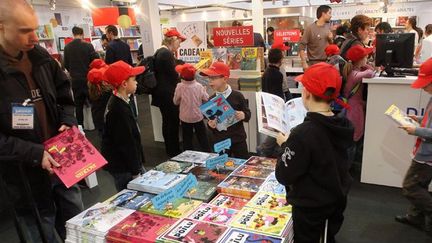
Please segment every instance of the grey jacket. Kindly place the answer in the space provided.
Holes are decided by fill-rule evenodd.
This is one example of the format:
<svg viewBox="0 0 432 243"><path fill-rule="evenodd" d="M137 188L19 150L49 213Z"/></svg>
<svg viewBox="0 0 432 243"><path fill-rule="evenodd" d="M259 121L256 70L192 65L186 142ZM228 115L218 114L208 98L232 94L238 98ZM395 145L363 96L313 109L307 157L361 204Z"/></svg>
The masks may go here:
<svg viewBox="0 0 432 243"><path fill-rule="evenodd" d="M415 136L417 136L422 139L422 141L415 155L414 156L414 160L416 161L427 162L432 162L432 107L432 97L431 97L425 110L425 115L427 118L427 120L424 127L417 127L415 131ZM419 122L422 123L423 118L425 117L420 117Z"/></svg>

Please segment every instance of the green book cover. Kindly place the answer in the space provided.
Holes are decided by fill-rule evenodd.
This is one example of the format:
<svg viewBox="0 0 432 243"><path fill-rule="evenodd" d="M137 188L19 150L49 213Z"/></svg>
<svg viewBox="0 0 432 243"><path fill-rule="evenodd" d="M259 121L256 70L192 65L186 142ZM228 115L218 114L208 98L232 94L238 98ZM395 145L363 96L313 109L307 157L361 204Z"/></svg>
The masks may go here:
<svg viewBox="0 0 432 243"><path fill-rule="evenodd" d="M208 182L202 181L198 181L198 182L197 186L193 187L188 193L186 193L184 197L198 200L206 202L210 201L213 197L215 195L216 191L217 184L215 183Z"/></svg>
<svg viewBox="0 0 432 243"><path fill-rule="evenodd" d="M201 203L201 201L186 199L188 198L180 198L167 205L165 209L163 210L158 210L153 207L152 203L149 203L140 208L139 211L148 213L153 214L159 215L176 218L181 218L185 217L194 211Z"/></svg>

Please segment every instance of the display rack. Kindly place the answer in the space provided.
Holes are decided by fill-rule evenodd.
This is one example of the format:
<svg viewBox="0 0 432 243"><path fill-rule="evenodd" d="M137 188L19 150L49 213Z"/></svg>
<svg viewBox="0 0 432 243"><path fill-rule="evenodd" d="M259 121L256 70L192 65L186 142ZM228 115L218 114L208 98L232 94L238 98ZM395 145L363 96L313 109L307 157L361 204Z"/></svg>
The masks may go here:
<svg viewBox="0 0 432 243"><path fill-rule="evenodd" d="M44 25L40 25L36 31L36 34L39 40L39 45L46 49L47 50L49 54L53 55L54 54L58 54L58 50L57 45L54 34L53 28L51 24L46 24Z"/></svg>

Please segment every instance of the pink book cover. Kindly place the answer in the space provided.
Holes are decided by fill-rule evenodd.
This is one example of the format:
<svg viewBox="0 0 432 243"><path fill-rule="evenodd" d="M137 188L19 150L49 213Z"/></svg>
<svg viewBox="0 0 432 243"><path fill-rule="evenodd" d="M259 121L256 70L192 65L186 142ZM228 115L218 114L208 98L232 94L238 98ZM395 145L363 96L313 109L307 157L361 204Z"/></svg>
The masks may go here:
<svg viewBox="0 0 432 243"><path fill-rule="evenodd" d="M220 207L233 209L237 210L241 210L249 201L248 199L237 197L232 196L224 194L219 194L208 204L211 204Z"/></svg>
<svg viewBox="0 0 432 243"><path fill-rule="evenodd" d="M217 224L224 225L228 224L235 215L237 211L233 209L218 207L214 205L208 204L201 204L201 205L198 209L188 216L188 218L204 222L207 222Z"/></svg>
<svg viewBox="0 0 432 243"><path fill-rule="evenodd" d="M155 240L172 226L177 220L161 216L147 214L140 212L136 211L129 216L110 230L106 237L107 243L123 243L127 242L134 243L152 243L157 241Z"/></svg>
<svg viewBox="0 0 432 243"><path fill-rule="evenodd" d="M55 161L62 166L53 169L55 173L65 185L68 188L75 184L108 163L101 154L97 150L76 127L67 130L52 138L44 142L45 150L49 152Z"/></svg>
<svg viewBox="0 0 432 243"><path fill-rule="evenodd" d="M190 219L182 219L172 228L164 234L163 239L171 242L197 243L195 242L210 243L215 243L224 233L228 228L228 227L194 220Z"/></svg>

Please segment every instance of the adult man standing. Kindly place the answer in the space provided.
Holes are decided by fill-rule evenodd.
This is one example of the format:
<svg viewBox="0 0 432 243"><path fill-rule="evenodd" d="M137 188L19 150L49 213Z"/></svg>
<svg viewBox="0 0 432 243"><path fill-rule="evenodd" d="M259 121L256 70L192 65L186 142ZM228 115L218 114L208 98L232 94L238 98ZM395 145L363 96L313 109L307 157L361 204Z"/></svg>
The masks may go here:
<svg viewBox="0 0 432 243"><path fill-rule="evenodd" d="M14 205L19 216L29 229L26 233L31 234L29 238L35 242L40 242L39 235L36 229L34 218L28 215L29 209L29 201L24 196L23 182L28 180L31 188L33 198L40 214L45 235L49 242L55 242L55 229L61 237L65 239L65 221L82 211L83 207L79 186L73 186L68 189L53 174L53 167L59 166L44 149L43 142L47 139L77 124L74 115L74 104L68 78L54 59L50 56L46 50L37 45L38 39L34 31L38 29L38 20L32 7L25 0L1 0L0 5L0 153L0 173L11 192L18 193L21 197L17 199ZM21 174L19 168L23 168Z"/></svg>
<svg viewBox="0 0 432 243"><path fill-rule="evenodd" d="M105 30L106 30L106 35L109 41L108 48L107 46L105 61L107 64L111 64L117 61L121 60L127 63L132 66L133 64L131 53L129 45L122 41L118 36L118 31L117 27L112 25L108 25Z"/></svg>
<svg viewBox="0 0 432 243"><path fill-rule="evenodd" d="M64 51L64 63L65 67L69 72L72 79L72 86L76 107L76 117L79 125L83 125L84 118L83 115L83 111L84 105L88 99L87 72L88 74L90 62L99 57L92 44L88 43L83 40L84 34L82 28L76 26L72 28L74 40L65 46Z"/></svg>
<svg viewBox="0 0 432 243"><path fill-rule="evenodd" d="M299 53L304 71L311 65L315 64L319 62L325 62L327 58L324 50L330 42L331 43L333 38L331 30L328 24L332 16L331 14L332 8L326 5L322 5L318 7L316 14L318 20L313 23L307 27L304 33L300 42L299 49L300 49ZM307 51L307 57L306 55L305 51Z"/></svg>

